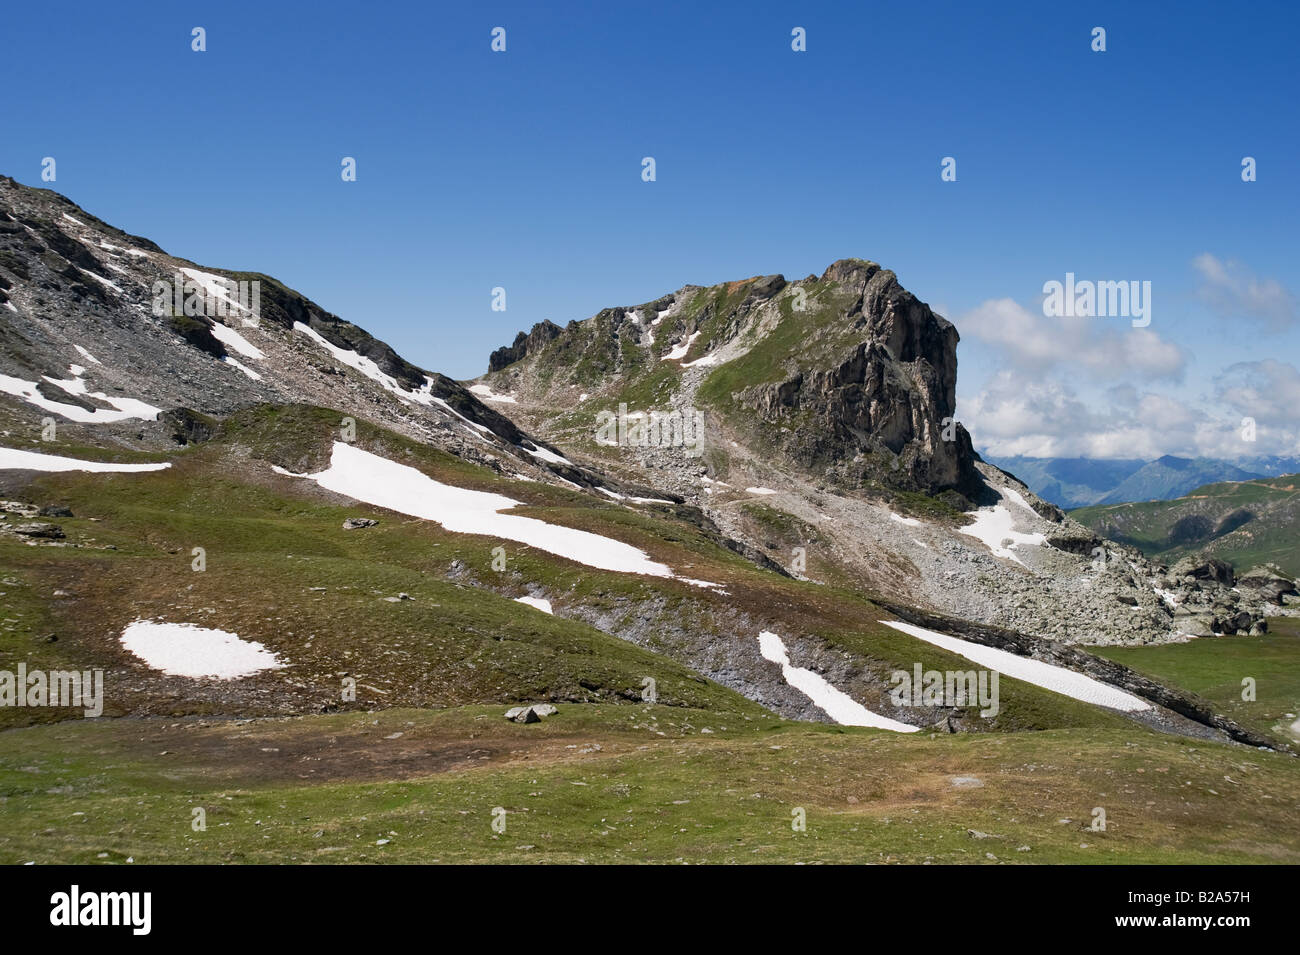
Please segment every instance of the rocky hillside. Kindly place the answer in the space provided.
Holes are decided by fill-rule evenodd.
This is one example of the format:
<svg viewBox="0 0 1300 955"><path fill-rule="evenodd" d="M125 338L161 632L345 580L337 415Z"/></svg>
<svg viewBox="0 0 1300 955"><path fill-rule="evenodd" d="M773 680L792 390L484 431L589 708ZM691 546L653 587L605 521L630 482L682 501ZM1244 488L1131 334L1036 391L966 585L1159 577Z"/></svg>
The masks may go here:
<svg viewBox="0 0 1300 955"><path fill-rule="evenodd" d="M580 403L586 408L648 410L671 399L680 411L683 398L709 413L714 423L706 438L716 445L714 429L720 426L764 442L793 467L849 488L883 483L899 489L979 497L983 488L967 433L954 421L957 329L900 286L894 274L869 261L845 260L832 264L822 275L791 282L776 274L704 288L691 285L637 308L608 308L585 322L571 322L563 329L545 322L491 355L489 374L479 382L482 393L507 392L526 415L557 415ZM581 428L570 435L582 440Z"/></svg>
<svg viewBox="0 0 1300 955"><path fill-rule="evenodd" d="M1173 500L1083 508L1072 513L1075 518L1101 534L1131 545L1151 557L1172 562L1197 554L1226 561L1244 573L1259 565L1273 565L1281 574L1300 576L1300 474L1275 478L1207 484Z"/></svg>
<svg viewBox="0 0 1300 955"><path fill-rule="evenodd" d="M1264 629L1265 600L1213 581L1188 584L1132 547L1107 540L1036 497L1014 476L980 461L954 414L957 329L900 285L895 274L870 261L836 261L821 275L790 282L777 274L705 287L689 286L642 305L611 308L563 328L545 322L492 354L488 372L469 388L581 460L696 506L726 533L798 576L902 600L949 615L1071 643L1147 643Z"/></svg>
<svg viewBox="0 0 1300 955"><path fill-rule="evenodd" d="M564 463L554 451L533 441L509 419L443 375L415 367L357 325L339 318L270 276L200 266L109 225L55 192L27 187L0 176L0 407L7 418L2 425L35 441L40 421L48 417L66 437L113 441L127 448L159 448L191 440L204 421L261 403L306 403L365 417L470 459L552 480L563 477L587 487L601 480Z"/></svg>
<svg viewBox="0 0 1300 955"><path fill-rule="evenodd" d="M296 715L338 705L338 678L356 675L372 706L452 706L540 698L555 702L639 701L646 677L667 691L660 702L890 728L995 731L1135 722L1193 736L1268 744L1192 697L1066 644L1167 642L1191 633L1259 632L1260 607L1214 576L1165 582L1164 568L1096 536L975 455L953 412L957 332L876 264L848 259L797 283L773 275L706 288L688 286L658 301L524 334L492 360L498 370L467 387L408 363L383 343L267 276L203 268L111 227L59 196L0 182L4 326L0 354L0 571L13 610L0 637L2 660L105 666L122 684L114 714ZM278 662L255 676L195 684L125 647L155 623L185 632L199 621L254 640ZM892 675L923 663L954 671L976 646L1037 664L1006 684L999 713L981 718L959 703L901 702L888 693Z"/></svg>

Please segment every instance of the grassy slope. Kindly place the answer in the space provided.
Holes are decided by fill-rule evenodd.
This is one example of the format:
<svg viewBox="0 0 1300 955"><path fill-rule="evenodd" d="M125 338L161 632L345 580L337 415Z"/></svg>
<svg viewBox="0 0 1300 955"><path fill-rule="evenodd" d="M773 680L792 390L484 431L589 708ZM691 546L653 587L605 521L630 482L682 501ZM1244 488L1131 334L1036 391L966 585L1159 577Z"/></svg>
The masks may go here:
<svg viewBox="0 0 1300 955"><path fill-rule="evenodd" d="M367 506L343 506L305 482L270 474L267 458L290 467L309 465L328 447L337 416L312 408L254 412L233 422L221 439L177 454L169 470L137 475L53 474L36 478L28 497L69 503L78 517L60 521L78 548L33 547L0 537L0 572L13 581L24 615L0 633L0 666L104 667L110 684L109 715L311 712L337 703L344 674L373 689L356 705L448 706L519 699L622 700L637 696L644 675L656 676L661 701L730 711L753 705L668 659L563 617L567 605L604 608L634 619L647 599L715 639L738 639L724 629L736 607L791 637L812 636L856 654L880 679L892 669L968 669L965 660L877 624L883 613L855 592L793 581L759 570L687 524L543 484L512 481L449 455L359 423L358 441L452 484L502 492L525 502L518 512L619 537L687 575L723 583L730 595L714 595L678 581L602 572L507 542L508 571L491 571L493 539L455 534ZM243 697L153 675L116 645L121 626L138 617L188 621L229 629L280 654L294 666L239 681ZM1122 717L1007 679L994 730L1123 725ZM541 586L561 616L554 618L512 602L531 585ZM501 596L445 578L451 562L459 561ZM48 710L0 710L1 726L49 718ZM375 516L380 526L350 533L340 530L346 516ZM191 570L191 548L206 548L207 571ZM401 592L415 599L394 603L381 599ZM132 689L112 693L115 678ZM56 588L71 596L50 600Z"/></svg>
<svg viewBox="0 0 1300 955"><path fill-rule="evenodd" d="M1160 736L1109 713L1006 679L996 733L951 737L909 736L784 721L678 664L571 620L540 614L507 599L530 582L544 587L562 614L568 601L615 606L640 597L673 602L705 628L723 600L679 583L599 572L507 543L511 568L498 580L488 576L494 540L457 535L363 505L343 506L302 482L269 474L268 460L291 468L319 462L338 421L334 413L297 408L252 411L230 423L219 441L177 453L168 471L139 475L52 474L36 478L28 499L69 503L79 517L60 520L80 548L31 547L0 538L5 629L0 630L0 666L105 666L111 713L153 714L145 720L73 720L0 732L0 861L109 861L367 861L690 860L987 861L985 852L1016 861L1299 861L1296 759ZM547 520L596 529L643 547L676 568L725 583L735 604L887 668L966 669L966 662L875 623L881 612L855 592L785 580L756 569L680 522L546 486L514 481L360 423L359 441L451 483L507 493ZM239 682L239 692L151 674L120 651L114 636L135 615L191 620L232 629L281 653L293 667ZM502 701L546 697L578 700L541 725L522 727L501 720ZM253 720L228 718L335 707L341 673L358 677L362 700L343 713ZM509 596L458 586L443 575L454 559ZM650 707L631 701L646 674L656 676L662 705ZM359 514L379 518L379 527L344 533L340 521ZM495 839L488 821L494 805L508 809L508 833ZM1110 832L1082 831L1097 805L1108 808ZM67 713L9 710L7 726ZM794 806L808 810L809 832L794 833L788 823ZM208 549L208 571L189 570L194 545ZM195 806L209 810L207 833L189 828ZM981 788L955 788L950 776L979 776ZM396 604L380 599L400 590L415 597ZM73 596L50 600L56 586Z"/></svg>
<svg viewBox="0 0 1300 955"><path fill-rule="evenodd" d="M1270 633L1264 636L1193 640L1189 643L1139 647L1098 647L1095 652L1158 679L1189 689L1215 704L1218 710L1238 722L1281 739L1298 737L1286 729L1300 713L1300 618L1269 618ZM1242 701L1242 680L1247 677L1255 679L1256 701Z"/></svg>
<svg viewBox="0 0 1300 955"><path fill-rule="evenodd" d="M1300 491L1296 475L1277 478L1213 484L1198 488L1185 497L1170 500L1087 507L1071 511L1071 516L1102 534L1136 545L1146 554L1171 563L1188 554L1203 551L1231 562L1240 572L1263 563L1274 563L1285 573L1300 577ZM1213 539L1188 543L1170 542L1170 534L1179 519L1204 515L1213 524L1242 509L1259 515L1243 527Z"/></svg>
<svg viewBox="0 0 1300 955"><path fill-rule="evenodd" d="M502 720L496 708L473 707L439 712L398 710L247 723L72 723L0 733L0 862L346 862L797 862L1300 862L1296 760L1291 757L1134 731L1064 730L1006 735L914 736L768 720L734 722L711 713L644 706L570 706L540 725L518 726ZM1088 829L1096 806L1107 811L1106 832ZM496 806L507 810L505 834L490 828ZM207 831L191 829L194 808L207 811ZM807 832L790 827L795 808L807 812ZM954 777L975 777L979 785L961 785Z"/></svg>

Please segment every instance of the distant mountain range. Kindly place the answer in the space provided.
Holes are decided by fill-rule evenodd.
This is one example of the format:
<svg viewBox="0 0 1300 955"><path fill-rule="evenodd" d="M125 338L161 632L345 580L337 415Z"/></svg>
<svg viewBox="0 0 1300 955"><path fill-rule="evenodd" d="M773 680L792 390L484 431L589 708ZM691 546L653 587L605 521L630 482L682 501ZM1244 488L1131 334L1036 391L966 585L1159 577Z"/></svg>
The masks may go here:
<svg viewBox="0 0 1300 955"><path fill-rule="evenodd" d="M1265 456L1234 461L1210 458L1189 458L1166 455L1155 460L1129 459L1098 460L1081 458L985 457L987 461L1016 476L1040 497L1065 509L1139 501L1169 500L1183 496L1204 485L1219 482L1256 480L1300 472L1300 457Z"/></svg>

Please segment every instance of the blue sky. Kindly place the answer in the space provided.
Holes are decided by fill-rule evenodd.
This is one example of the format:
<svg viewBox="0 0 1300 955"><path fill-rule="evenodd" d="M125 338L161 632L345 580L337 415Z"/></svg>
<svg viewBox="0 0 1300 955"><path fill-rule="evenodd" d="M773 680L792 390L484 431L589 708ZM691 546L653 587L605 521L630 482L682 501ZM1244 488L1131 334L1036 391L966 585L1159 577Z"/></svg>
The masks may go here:
<svg viewBox="0 0 1300 955"><path fill-rule="evenodd" d="M636 304L677 288L775 272L799 278L848 255L878 260L961 330L959 408L979 447L1007 452L1117 455L1298 453L1297 211L1300 207L1295 4L667 3L171 3L12 5L5 11L0 172L39 185L41 157L57 158L57 189L97 216L206 266L266 271L386 340L415 363L461 378L483 372L489 352L538 320L582 319L609 305ZM1042 285L1071 271L1081 279L1151 281L1152 325L1140 331L1113 317L1060 328L1041 314ZM1252 411L1259 440L1241 443L1236 424ZM1257 158L1258 181L1241 182L1241 157ZM357 182L341 181L341 157L357 158ZM641 157L656 157L657 182L641 181ZM957 182L940 181L942 157L957 159ZM507 52L490 51L490 31L506 27ZM207 52L190 50L192 27L207 30ZM807 52L790 50L794 26L807 29ZM507 289L507 311L490 311L494 286ZM1091 50L1093 27L1106 28L1107 52Z"/></svg>

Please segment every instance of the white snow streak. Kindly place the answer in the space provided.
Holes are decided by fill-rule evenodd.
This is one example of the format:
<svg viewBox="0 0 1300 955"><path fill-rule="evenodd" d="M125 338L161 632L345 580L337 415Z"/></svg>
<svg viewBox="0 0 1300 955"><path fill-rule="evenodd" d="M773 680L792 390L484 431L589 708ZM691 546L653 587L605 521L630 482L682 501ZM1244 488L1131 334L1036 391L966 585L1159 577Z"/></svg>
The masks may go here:
<svg viewBox="0 0 1300 955"><path fill-rule="evenodd" d="M917 732L920 728L872 712L828 682L820 675L808 669L791 666L784 642L780 636L770 631L762 631L759 636L760 651L765 660L781 665L783 676L787 683L807 696L836 722L843 725L864 726L903 732Z"/></svg>
<svg viewBox="0 0 1300 955"><path fill-rule="evenodd" d="M52 472L75 471L98 472L142 472L162 470L170 467L170 463L122 463L90 461L17 449L0 447L0 470L16 469Z"/></svg>
<svg viewBox="0 0 1300 955"><path fill-rule="evenodd" d="M1103 682L1069 669L947 635L910 624L896 621L881 621L885 625L964 657L1007 676L1086 702L1128 712L1147 710L1152 707L1141 698Z"/></svg>

